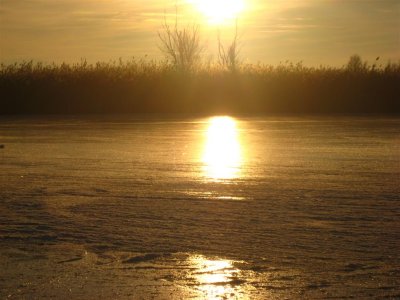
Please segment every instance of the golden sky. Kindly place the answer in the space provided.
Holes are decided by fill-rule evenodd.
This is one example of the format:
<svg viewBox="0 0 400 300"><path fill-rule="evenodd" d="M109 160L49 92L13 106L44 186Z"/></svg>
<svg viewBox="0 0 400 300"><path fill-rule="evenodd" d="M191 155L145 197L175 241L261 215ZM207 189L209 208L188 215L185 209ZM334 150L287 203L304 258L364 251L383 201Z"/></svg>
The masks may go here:
<svg viewBox="0 0 400 300"><path fill-rule="evenodd" d="M104 61L121 58L127 59L133 56L140 58L147 55L148 59L162 59L157 33L160 29L165 15L172 21L176 5L181 25L195 22L200 24L205 49L204 59L215 59L215 48L218 29L226 40L232 36L233 20L228 18L219 23L215 20L219 12L233 10L234 4L225 5L230 0L203 0L210 3L202 7L194 0L167 1L157 0L0 0L0 61L6 63L30 59L46 62L78 62L85 57L89 62ZM356 53L371 61L380 55L383 61L389 60L396 61L400 60L400 0L243 0L238 16L242 61L275 64L289 60L295 62L302 61L306 65L344 65L349 56ZM209 9L207 5L218 5Z"/></svg>

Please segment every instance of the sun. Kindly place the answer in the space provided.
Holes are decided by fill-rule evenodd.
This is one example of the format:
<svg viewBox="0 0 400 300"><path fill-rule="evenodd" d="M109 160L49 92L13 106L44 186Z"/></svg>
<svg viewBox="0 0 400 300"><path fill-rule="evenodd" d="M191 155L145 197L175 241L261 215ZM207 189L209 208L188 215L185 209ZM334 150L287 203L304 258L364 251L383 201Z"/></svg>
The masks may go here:
<svg viewBox="0 0 400 300"><path fill-rule="evenodd" d="M214 24L221 24L233 19L237 18L240 13L244 10L245 4L245 0L190 0L197 8L207 19L209 23Z"/></svg>

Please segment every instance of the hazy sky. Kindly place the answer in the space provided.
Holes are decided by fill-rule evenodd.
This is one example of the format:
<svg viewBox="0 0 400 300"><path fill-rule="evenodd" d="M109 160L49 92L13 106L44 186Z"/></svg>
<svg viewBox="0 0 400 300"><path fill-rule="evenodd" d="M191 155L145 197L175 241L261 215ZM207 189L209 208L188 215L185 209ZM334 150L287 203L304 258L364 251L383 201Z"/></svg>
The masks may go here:
<svg viewBox="0 0 400 300"><path fill-rule="evenodd" d="M162 59L162 55L158 47L157 31L161 29L164 15L171 18L177 2L179 18L182 25L195 21L201 25L205 51L204 58L212 59L218 30L222 31L222 36L226 39L231 38L232 21L221 24L210 24L190 0L171 1L153 0L0 0L0 60L7 63L27 59L32 59L47 62L79 62L83 57L92 62L99 60L106 61L113 59L146 56L152 59ZM242 49L241 56L244 61L276 64L282 61L303 61L305 65L343 65L350 55L357 53L366 59L371 60L380 55L383 61L390 59L396 61L400 60L400 0L245 0L244 10L239 16L239 27Z"/></svg>

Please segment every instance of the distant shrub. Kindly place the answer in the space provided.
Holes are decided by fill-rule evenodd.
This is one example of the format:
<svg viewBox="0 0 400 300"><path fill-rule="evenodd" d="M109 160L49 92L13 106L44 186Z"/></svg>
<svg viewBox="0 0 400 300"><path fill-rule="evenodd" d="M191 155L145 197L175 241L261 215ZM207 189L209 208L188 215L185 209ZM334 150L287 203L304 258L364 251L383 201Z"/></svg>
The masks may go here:
<svg viewBox="0 0 400 300"><path fill-rule="evenodd" d="M363 63L361 57L358 55L356 54L351 56L347 64L347 70L351 71L352 72L359 72L367 69L367 62Z"/></svg>

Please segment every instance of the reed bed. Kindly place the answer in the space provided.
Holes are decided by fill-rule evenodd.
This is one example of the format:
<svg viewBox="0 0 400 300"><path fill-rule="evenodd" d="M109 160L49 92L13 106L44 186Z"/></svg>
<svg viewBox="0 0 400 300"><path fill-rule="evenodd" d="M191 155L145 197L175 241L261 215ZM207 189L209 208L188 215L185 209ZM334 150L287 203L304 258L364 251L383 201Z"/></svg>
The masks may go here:
<svg viewBox="0 0 400 300"><path fill-rule="evenodd" d="M233 72L219 65L209 64L198 65L189 72L180 70L167 62L159 62L134 59L127 61L120 60L90 64L85 61L75 64L46 64L30 61L8 65L0 64L0 114L25 114L136 113L177 114L271 114L282 113L286 114L335 113L400 113L400 63L389 63L385 65L370 64L358 62L340 67L307 67L299 63L295 64L288 62L275 66L262 64L242 64Z"/></svg>

